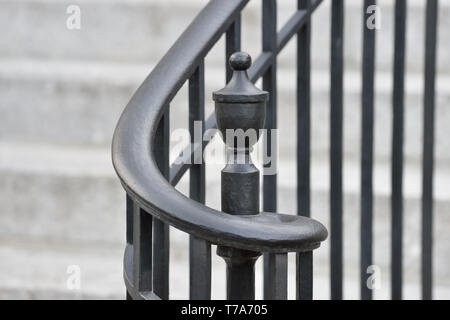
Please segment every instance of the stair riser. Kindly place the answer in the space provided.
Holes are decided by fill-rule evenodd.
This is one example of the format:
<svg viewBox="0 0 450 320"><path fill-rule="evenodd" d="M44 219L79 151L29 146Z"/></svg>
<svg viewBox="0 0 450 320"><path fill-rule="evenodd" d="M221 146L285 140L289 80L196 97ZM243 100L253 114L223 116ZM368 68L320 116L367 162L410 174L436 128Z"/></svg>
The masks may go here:
<svg viewBox="0 0 450 320"><path fill-rule="evenodd" d="M90 245L111 245L115 247L125 242L125 198L124 193L115 177L64 176L46 174L13 172L1 172L3 181L0 187L0 198L5 200L0 202L0 235L9 241L45 241L58 244L71 243ZM404 205L405 211L404 243L405 263L407 277L411 277L419 271L420 245L420 200L406 197ZM374 262L382 268L388 268L390 259L390 216L389 197L376 195L374 199ZM450 201L435 201L435 247L436 277L450 280L450 272L448 268L450 253L450 237L446 229L450 222L448 214L450 207ZM344 248L346 265L350 268L357 268L359 259L358 249L359 237L359 197L354 194L347 194L344 198ZM320 190L312 190L312 215L329 229L329 210L328 193ZM279 212L296 213L295 189L281 185L279 189ZM210 181L207 186L207 204L218 209L221 200L215 195L220 194L218 181ZM181 250L186 247L185 237L173 232L173 248L175 256L184 254ZM329 241L326 241L316 255L316 261L324 263L328 260ZM186 190L186 185L182 182L181 188Z"/></svg>
<svg viewBox="0 0 450 320"><path fill-rule="evenodd" d="M121 241L125 239L125 194L118 181L112 175L110 178L78 176L66 176L54 175L49 172L40 173L9 171L2 171L2 181L0 193L1 204L0 231L2 238L10 239L38 239L57 243L72 242L101 243L112 243Z"/></svg>
<svg viewBox="0 0 450 320"><path fill-rule="evenodd" d="M105 82L88 80L73 81L33 78L25 80L21 78L7 80L5 75L0 80L0 95L2 99L0 110L2 117L0 121L0 136L2 141L18 141L109 146L111 141L115 126L124 107L143 78L144 70L142 74L125 83L118 83L105 78ZM327 156L329 148L329 94L326 86L316 86L313 82L312 109L312 152L319 156ZM423 112L421 93L411 93L406 96L405 131L405 156L407 161L420 161L422 156ZM344 104L344 146L346 155L354 160L359 159L361 131L361 101L359 89L347 91ZM279 89L279 102L280 152L286 156L295 153L296 122L295 99L294 88L286 87L281 81ZM392 114L391 92L381 89L376 98L375 133L375 158L388 160L391 152ZM443 92L437 99L436 122L436 160L443 163L450 159L450 141L447 137L450 120L450 111L447 107L450 102L450 94ZM172 104L172 129L187 127L187 93L183 89ZM211 91L220 87L220 81L215 80L209 83L206 97L209 113L213 102L208 95ZM218 79L218 74L214 74L214 78Z"/></svg>
<svg viewBox="0 0 450 320"><path fill-rule="evenodd" d="M66 12L67 4L50 1L2 1L2 9L0 13L0 28L6 30L0 40L0 58L29 57L47 59L102 60L156 62L161 58L205 4L205 1L172 1L170 5L163 1L115 1L111 2L99 1L79 1L81 12L81 29L69 31L66 26ZM349 1L346 5L345 39L346 63L347 68L359 69L361 64L362 10L360 1ZM407 65L409 70L422 70L424 36L424 9L421 2L412 1L408 14L408 58ZM329 65L330 13L330 4L325 1L314 16L313 35L313 63L325 67ZM377 62L382 70L390 70L393 48L393 14L392 1L385 0L380 2L382 22L378 37ZM253 54L257 54L261 51L260 6L252 3L244 12L243 33L243 48ZM450 65L445 63L445 57L450 56L450 32L439 32L441 72L450 72ZM295 7L295 3L279 2L279 21L280 25L291 16ZM446 19L450 14L450 5L441 1L440 20L441 30L448 30L450 22ZM294 42L279 59L280 65L290 67L295 58L295 47ZM223 43L207 58L219 65L223 64Z"/></svg>

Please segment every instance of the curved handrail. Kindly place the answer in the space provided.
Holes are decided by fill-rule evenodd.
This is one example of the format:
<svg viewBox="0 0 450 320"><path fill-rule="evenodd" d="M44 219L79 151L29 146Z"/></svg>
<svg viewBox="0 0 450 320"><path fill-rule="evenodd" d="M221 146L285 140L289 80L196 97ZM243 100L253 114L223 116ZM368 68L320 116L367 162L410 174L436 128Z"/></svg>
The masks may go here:
<svg viewBox="0 0 450 320"><path fill-rule="evenodd" d="M200 13L167 53L134 95L122 114L115 131L112 146L113 165L126 191L141 208L157 218L183 231L216 244L230 246L243 249L268 252L309 251L318 247L327 236L327 230L318 222L302 217L265 213L254 216L232 216L207 207L188 198L176 190L162 175L155 161L153 150L156 130L161 119L173 97L187 80L204 57L242 10L249 0L212 0Z"/></svg>

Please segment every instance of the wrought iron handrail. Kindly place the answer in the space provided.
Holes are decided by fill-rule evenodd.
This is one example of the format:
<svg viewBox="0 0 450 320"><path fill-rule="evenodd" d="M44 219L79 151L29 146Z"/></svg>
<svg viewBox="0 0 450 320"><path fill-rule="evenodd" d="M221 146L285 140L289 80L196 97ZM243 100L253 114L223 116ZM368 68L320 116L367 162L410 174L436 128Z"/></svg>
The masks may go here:
<svg viewBox="0 0 450 320"><path fill-rule="evenodd" d="M137 91L125 109L115 130L112 147L113 165L127 193L146 211L153 216L183 231L216 244L225 245L243 249L272 252L309 251L317 247L327 237L327 231L321 224L303 217L265 213L254 216L232 216L207 207L184 196L171 185L160 172L154 157L155 136L158 125L171 100L208 52L226 30L248 1L244 0L220 1L216 0L210 2L201 12L159 63Z"/></svg>
<svg viewBox="0 0 450 320"><path fill-rule="evenodd" d="M218 252L227 262L228 272L227 290L229 299L254 298L254 262L261 253L268 254L267 261L273 270L265 282L268 298L287 298L287 252L297 252L300 263L307 263L298 284L298 295L308 299L312 298L312 277L310 273L312 253L329 234L321 223L307 217L255 211L253 215L229 214L206 207L201 199L190 200L174 188L188 168L195 177L195 166L182 161L168 168L169 103L187 80L194 89L194 97L190 104L193 112L202 118L204 88L203 83L203 61L209 51L222 35L240 23L240 13L249 0L212 0L199 14L154 69L134 95L122 114L115 130L112 146L113 165L127 194L127 243L124 260L124 278L127 289L127 297L135 299L168 299L168 267L169 261L168 224L191 235L191 287L190 298L210 298L210 278L211 269L210 244L218 245ZM276 55L306 22L321 0L317 0L303 9L296 12L278 34L274 31L274 45L272 50L264 50L248 72L249 80L254 82L274 66ZM191 198L204 198L204 180L192 197L191 183ZM265 12L276 13L276 8L272 8L274 1L264 3ZM206 129L216 127L215 115L206 120ZM227 56L238 49L238 45L227 44ZM241 36L237 30L230 41L236 43ZM195 152L190 145L188 151L193 156ZM260 207L258 201L252 207Z"/></svg>
<svg viewBox="0 0 450 320"><path fill-rule="evenodd" d="M297 10L282 28L277 31L277 0L262 1L263 51L248 71L247 84L262 78L263 88L271 97L267 103L266 126L269 131L277 127L277 55L293 36L297 35L297 185L298 216L259 212L259 202L254 200L250 216L233 215L205 207L205 166L185 162L187 153L192 161L207 143L190 145L170 167L168 158L169 140L169 104L185 82L189 82L189 119L191 135L194 130L193 121L201 121L205 131L216 127L215 113L204 122L204 58L222 35L226 33L226 57L240 50L240 13L250 0L211 0L176 42L137 91L123 112L114 133L112 155L114 167L127 194L127 243L124 260L124 276L128 297L135 299L168 299L169 281L169 225L190 234L190 299L209 299L211 295L211 244L219 245L217 254L227 261L227 286L228 298L254 298L254 261L264 252L264 299L287 299L287 252L297 252L297 299L312 299L313 250L327 237L328 232L320 223L310 219L311 86L311 15L323 0L298 0ZM330 279L332 299L343 299L343 150L344 0L333 0L331 5L330 160ZM367 28L364 22L363 42L362 97L360 264L361 299L372 299L372 292L367 283L367 270L373 263L373 173L376 28ZM392 182L392 265L391 290L393 299L402 299L403 169L404 91L406 40L406 0L397 0L396 4L393 107ZM434 127L438 0L428 0L426 4L424 119L422 223L422 293L424 299L432 299L432 254ZM265 175L263 183L263 211L277 212L277 177ZM174 188L189 169L190 173L190 200ZM364 0L363 15L367 19L376 0ZM225 191L222 184L222 197L240 205L241 198ZM251 185L252 200L258 199L259 174ZM272 154L270 141L267 145L268 156ZM231 69L228 65L227 80L231 78Z"/></svg>

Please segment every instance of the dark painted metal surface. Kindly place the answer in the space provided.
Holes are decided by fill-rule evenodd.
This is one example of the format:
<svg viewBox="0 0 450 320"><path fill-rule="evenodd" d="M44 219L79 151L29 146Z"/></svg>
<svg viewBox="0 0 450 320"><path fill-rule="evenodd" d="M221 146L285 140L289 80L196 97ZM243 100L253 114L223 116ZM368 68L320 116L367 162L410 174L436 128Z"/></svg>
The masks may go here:
<svg viewBox="0 0 450 320"><path fill-rule="evenodd" d="M276 158L276 149L272 151L272 140L277 138L270 130L277 129L277 66L276 62L277 38L277 9L275 0L269 0L262 3L262 30L263 28L262 36L263 52L268 52L272 53L272 59L270 67L266 71L263 76L263 89L269 93L269 99L267 103L267 108L266 125L265 127L268 131L264 145L266 149L265 153L270 158ZM277 174L272 175L264 175L263 186L263 210L267 212L276 212L277 208ZM264 166L269 168L276 163L269 162Z"/></svg>
<svg viewBox="0 0 450 320"><path fill-rule="evenodd" d="M222 132L222 137L227 147L227 164L222 171L222 211L234 215L250 217L259 215L259 171L252 162L250 154L253 146L257 142L260 130L264 128L266 116L266 105L269 98L269 93L256 88L249 79L247 71L251 65L251 59L249 54L239 52L232 55L229 62L234 72L232 78L226 87L213 94L217 124L218 129ZM255 294L254 281L254 263L261 254L261 250L244 250L227 246L218 246L217 254L225 259L227 266L227 299L254 299ZM287 293L287 255L283 254L268 256L268 274L266 292L267 298L283 298ZM251 130L256 133L253 139L241 139ZM290 216L292 222L303 218L305 222L314 220L302 217ZM229 130L237 134L229 137ZM312 272L312 266L308 266L307 272ZM305 283L305 288L310 288L309 283ZM242 137L237 136L240 129ZM273 227L266 224L266 228ZM275 216L281 217L281 215L273 214ZM304 256L309 258L310 254Z"/></svg>
<svg viewBox="0 0 450 320"><path fill-rule="evenodd" d="M403 252L402 248L403 232L403 188L404 134L404 103L405 81L405 59L406 37L406 26L407 0L397 0L395 7L395 28L393 92L393 123L392 158L392 164L391 183L392 187L391 208L392 222L391 235L391 295L393 300L402 300L402 266Z"/></svg>
<svg viewBox="0 0 450 320"><path fill-rule="evenodd" d="M373 155L374 133L374 88L375 66L375 39L376 29L368 28L367 22L373 13L366 10L371 6L376 5L376 0L365 0L363 8L363 55L362 78L362 131L361 164L361 229L360 233L361 241L361 247L360 252L361 258L360 275L361 297L364 301L372 299L372 290L367 286L367 281L370 276L367 272L368 267L372 265L372 245L373 229L372 224L373 216Z"/></svg>
<svg viewBox="0 0 450 320"><path fill-rule="evenodd" d="M189 80L189 130L191 137L191 143L192 147L191 154L190 181L190 186L189 190L191 199L204 204L205 200L205 164L203 160L203 146L200 142L199 148L194 144L198 141L202 141L204 132L205 123L205 79L204 62L202 61ZM195 128L197 126L201 125L201 129L197 134ZM196 138L195 134L202 135L197 137Z"/></svg>
<svg viewBox="0 0 450 320"><path fill-rule="evenodd" d="M189 266L190 274L189 280L190 284L189 296L191 300L207 300L211 299L211 245L207 241L191 236L190 239L190 254L189 258L190 262Z"/></svg>
<svg viewBox="0 0 450 320"><path fill-rule="evenodd" d="M133 211L134 215L133 232L133 283L135 287L139 292L152 291L152 236L152 216L145 212L136 205L135 204Z"/></svg>
<svg viewBox="0 0 450 320"><path fill-rule="evenodd" d="M217 249L217 254L225 260L227 266L226 273L227 299L230 300L255 300L255 283L254 266L256 261L259 257L261 253L251 251L220 246Z"/></svg>
<svg viewBox="0 0 450 320"><path fill-rule="evenodd" d="M218 245L218 253L227 263L228 299L254 298L254 262L265 251L264 297L268 299L287 299L287 252L297 252L297 299L313 299L313 251L327 237L327 230L319 223L310 219L310 114L311 110L310 95L311 15L322 1L298 0L298 9L277 33L276 0L263 1L263 51L248 71L249 81L243 86L232 79L232 68L226 67L227 90L215 94L218 128L241 128L262 127L265 120L268 128L276 128L277 117L276 96L276 57L293 36L297 35L298 52L297 63L298 137L298 216L259 212L259 172L251 163L249 152L240 150L229 154L229 162L222 174L222 212L205 207L205 169L203 164L178 163L169 167L169 103L184 83L189 80L189 116L190 132L194 133L193 120L202 121L204 130L217 127L215 113L204 122L204 59L213 45L226 33L226 58L241 48L241 12L248 0L212 0L205 7L144 82L125 109L115 131L112 154L114 166L127 193L127 244L124 260L124 279L127 290L127 299L167 299L169 295L169 224L190 234L190 299L209 299L211 295L211 243ZM342 299L342 242L343 232L342 180L343 86L343 50L344 0L334 0L332 4L331 35L331 78L330 167L331 263L331 299ZM392 299L402 299L402 205L405 47L406 19L406 0L397 0L396 5L393 107L392 184ZM424 299L432 299L432 237L435 83L438 1L427 0L424 114L424 130L422 254L422 285ZM364 26L363 61L361 188L361 299L372 299L372 292L367 286L367 267L372 264L373 149L374 107L375 31ZM276 212L276 176L264 176L263 211ZM190 200L173 188L189 169L190 175ZM262 76L264 90L270 94L266 116L259 112L267 96L251 85ZM183 155L198 160L207 142L187 148ZM234 59L235 69L246 69L250 67L247 56L238 53ZM370 14L365 10L377 1L364 0L365 24ZM238 158L246 160L244 165L235 163ZM227 110L230 103L238 108Z"/></svg>
<svg viewBox="0 0 450 320"><path fill-rule="evenodd" d="M295 36L298 32L309 20L312 14L322 2L322 0L314 0L316 1L311 1L311 5L306 8L302 8L296 11L291 17L286 24L282 27L278 33L277 43L278 49L278 53L280 52L293 36Z"/></svg>
<svg viewBox="0 0 450 320"><path fill-rule="evenodd" d="M344 0L332 0L331 43L331 69L330 116L330 225L330 270L331 292L331 299L336 300L342 299L343 295L343 188L342 173L343 151L343 88L344 78L343 78L344 66Z"/></svg>
<svg viewBox="0 0 450 320"><path fill-rule="evenodd" d="M312 228L303 225L302 221L279 215L264 214L248 217L227 215L188 199L172 187L161 174L154 161L154 139L157 126L170 101L186 80L192 75L198 63L220 37L229 27L247 2L234 0L224 2L216 0L210 2L183 34L140 87L124 111L115 130L112 149L113 164L125 190L144 209L158 219L193 235L214 243L243 249L279 252L311 250L327 237L326 229L318 223Z"/></svg>
<svg viewBox="0 0 450 320"><path fill-rule="evenodd" d="M277 36L277 53L280 53L288 42L308 21L309 16L312 14L322 1L323 0L317 0L306 10L301 10L298 15L294 15L286 25L282 27ZM252 66L248 72L250 80L254 83L263 76L273 60L272 57L273 53L269 52L262 52L255 60ZM190 164L183 161L183 158L178 158L171 166L170 181L173 186L176 186L185 173L189 170ZM215 114L213 112L205 122L205 130L216 128ZM184 155L188 154L192 151L190 146L181 153ZM232 49L226 49L227 56L231 55ZM231 26L228 30L228 33L235 27Z"/></svg>
<svg viewBox="0 0 450 320"><path fill-rule="evenodd" d="M127 300L160 300L162 299L152 291L139 291L134 284L133 280L133 245L127 244L125 249L124 258L124 271L123 275L126 288L127 292Z"/></svg>
<svg viewBox="0 0 450 320"><path fill-rule="evenodd" d="M423 161L422 188L422 299L427 300L432 299L433 267L433 178L434 164L435 134L435 91L437 44L438 6L438 0L428 0L426 10L425 58L424 107Z"/></svg>
<svg viewBox="0 0 450 320"><path fill-rule="evenodd" d="M204 147L203 143L198 147L194 146L196 141L203 141L205 110L205 79L204 62L202 61L197 68L189 80L189 129L191 137L192 152L191 155L191 163L193 164L190 168L190 184L189 191L191 199L203 204L205 203L205 164L203 160L203 155ZM191 236L189 246L190 253L189 260L190 284L189 282L190 292L190 299L195 300L206 299L210 299L211 295L211 247L208 241L197 238ZM202 130L194 130L198 125L202 126ZM195 135L197 131L202 135L197 138Z"/></svg>
<svg viewBox="0 0 450 320"><path fill-rule="evenodd" d="M134 211L134 205L133 201L130 196L126 193L126 240L127 244L133 244L133 230L134 226L133 219L134 214L133 209Z"/></svg>
<svg viewBox="0 0 450 320"><path fill-rule="evenodd" d="M276 152L276 148L272 149L272 141L278 138L271 130L278 128L277 121L277 53L277 4L276 0L262 1L262 51L271 53L271 65L267 69L263 76L263 89L269 93L269 100L267 105L266 128L268 130L265 136L264 149L264 154L271 159L277 159ZM267 175L263 176L263 210L267 212L276 212L277 208L277 174ZM269 267L276 262L271 260L274 256L266 253L264 256L264 297L269 297L271 289L273 286ZM275 161L265 163L265 169L277 165ZM276 269L274 271L280 272L282 270Z"/></svg>
<svg viewBox="0 0 450 320"><path fill-rule="evenodd" d="M230 58L233 53L241 51L241 16L239 15L232 24L226 33L225 55L226 77L226 83L230 82L233 72L233 71L229 63Z"/></svg>
<svg viewBox="0 0 450 320"><path fill-rule="evenodd" d="M230 65L233 71L232 77L226 87L214 93L216 119L218 129L222 132L222 136L227 148L227 164L222 171L221 180L221 189L222 211L234 215L257 215L259 211L259 191L260 182L259 171L253 163L250 154L257 141L257 136L252 140L246 140L244 134L251 131L258 132L264 128L266 116L266 104L269 96L267 92L259 90L250 82L247 72L251 65L251 58L247 53L236 52L230 58ZM255 299L255 284L254 265L261 253L228 247L219 246L216 253L225 259L227 266L227 299L234 300ZM231 129L235 133L229 137L228 133ZM238 130L243 130L240 140Z"/></svg>
<svg viewBox="0 0 450 320"><path fill-rule="evenodd" d="M271 300L287 300L288 288L288 254L267 254L267 261L267 272L265 269L264 290L264 299Z"/></svg>
<svg viewBox="0 0 450 320"><path fill-rule="evenodd" d="M154 239L153 243L154 261L154 280L153 289L156 294L163 299L169 299L169 259L170 255L169 236L169 225L160 220L161 219L154 218ZM169 178L169 150L170 128L169 107L167 106L166 110L157 128L155 135L155 143L153 151L155 155L155 162L163 176L167 179Z"/></svg>
<svg viewBox="0 0 450 320"><path fill-rule="evenodd" d="M299 30L297 37L297 140L297 214L306 217L310 217L310 138L311 130L310 101L311 81L310 77L311 69L311 17L309 16L306 22ZM298 255L297 260L297 299L308 300L312 298L312 284L310 287L308 277L312 276L312 254ZM298 0L298 10L308 10L312 4L310 0Z"/></svg>
<svg viewBox="0 0 450 320"><path fill-rule="evenodd" d="M309 18L299 31L297 35L297 105L298 129L297 133L298 143L297 147L298 175L297 179L298 187L297 195L298 209L298 215L310 217L310 125L310 76L311 68L310 64L311 24ZM310 0L298 0L298 10L306 10L310 5Z"/></svg>
<svg viewBox="0 0 450 320"><path fill-rule="evenodd" d="M296 280L296 296L297 300L313 300L313 255L312 251L309 252L298 253L296 257L297 261L296 266L297 277Z"/></svg>

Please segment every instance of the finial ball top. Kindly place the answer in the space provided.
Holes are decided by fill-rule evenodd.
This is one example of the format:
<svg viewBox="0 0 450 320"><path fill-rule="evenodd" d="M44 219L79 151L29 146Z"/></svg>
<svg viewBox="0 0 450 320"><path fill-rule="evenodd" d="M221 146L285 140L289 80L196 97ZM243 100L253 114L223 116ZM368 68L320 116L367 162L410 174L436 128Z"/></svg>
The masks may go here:
<svg viewBox="0 0 450 320"><path fill-rule="evenodd" d="M233 70L238 71L244 71L250 68L252 61L251 57L248 53L242 52L237 52L233 54L232 54L230 58L230 64Z"/></svg>

